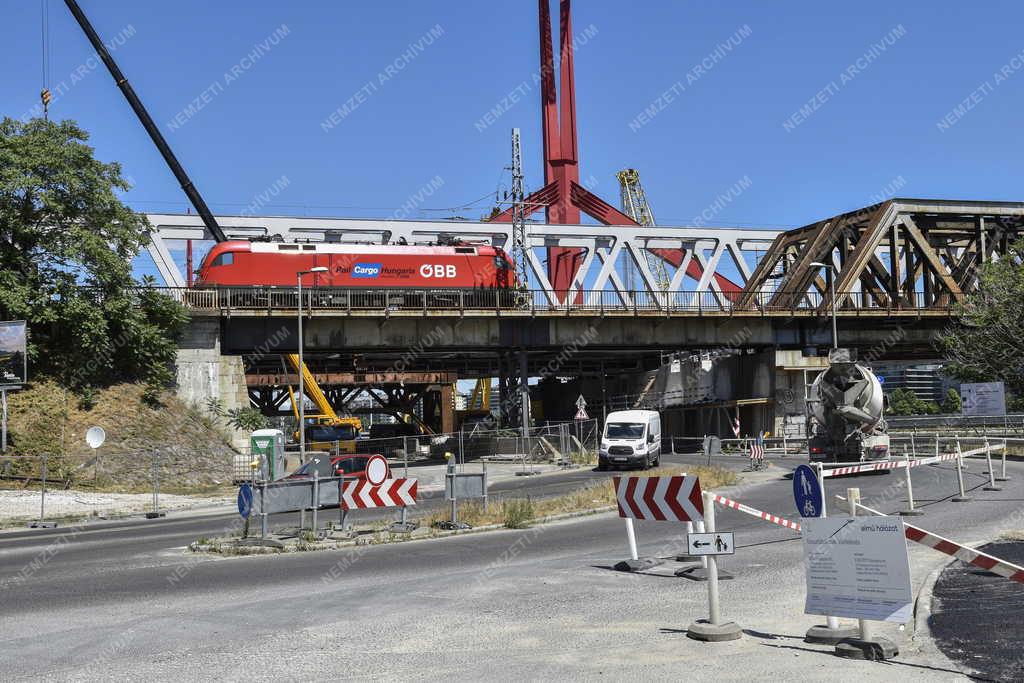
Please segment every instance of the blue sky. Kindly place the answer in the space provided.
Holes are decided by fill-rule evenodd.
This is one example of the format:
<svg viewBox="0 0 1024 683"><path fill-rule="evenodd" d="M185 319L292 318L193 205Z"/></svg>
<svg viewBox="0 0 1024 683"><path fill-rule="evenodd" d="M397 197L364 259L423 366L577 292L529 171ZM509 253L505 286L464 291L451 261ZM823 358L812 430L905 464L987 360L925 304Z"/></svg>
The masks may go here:
<svg viewBox="0 0 1024 683"><path fill-rule="evenodd" d="M794 226L870 203L880 195L1021 200L1017 163L1024 140L1015 131L1024 100L1023 7L1019 3L889 2L828 3L698 2L625 3L596 0L574 6L574 33L591 32L576 54L577 104L582 178L595 178L594 191L618 205L617 169L637 167L660 224L688 224L744 177L749 187L707 218L707 225ZM123 38L114 55L212 208L218 212L237 213L284 176L288 182L258 213L386 217L435 177L444 182L410 217L478 217L489 209L489 194L508 183L509 128L522 128L528 189L542 185L538 93L531 80L538 67L535 2L296 2L79 0L103 39ZM90 133L100 159L120 161L137 186L126 199L140 211L184 211L187 201L103 67L89 68L91 48L60 0L50 0L51 86L58 94L50 116L77 119ZM41 83L40 1L2 0L0 100L4 115L21 118L36 104ZM481 118L519 87L522 98L490 125L480 127ZM739 31L746 34L694 80L689 74ZM362 88L366 97L334 126L321 125ZM416 54L382 83L378 75L419 40ZM250 62L245 58L282 26L286 34ZM175 127L173 121L206 91L208 102ZM649 106L658 111L644 126L629 126ZM678 82L672 101L658 100ZM810 114L793 123L802 106Z"/></svg>

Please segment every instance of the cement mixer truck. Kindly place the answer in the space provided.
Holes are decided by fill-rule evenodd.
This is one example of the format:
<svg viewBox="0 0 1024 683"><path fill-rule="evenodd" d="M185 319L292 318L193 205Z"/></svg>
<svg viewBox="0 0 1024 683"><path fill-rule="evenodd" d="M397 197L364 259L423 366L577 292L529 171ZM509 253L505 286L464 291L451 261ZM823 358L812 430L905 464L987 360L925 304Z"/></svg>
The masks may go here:
<svg viewBox="0 0 1024 683"><path fill-rule="evenodd" d="M887 460L889 456L889 438L884 418L885 400L879 380L866 365L856 362L852 352L845 349L833 349L829 356L830 367L819 375L811 385L807 402L810 420L809 455L812 462L850 462Z"/></svg>

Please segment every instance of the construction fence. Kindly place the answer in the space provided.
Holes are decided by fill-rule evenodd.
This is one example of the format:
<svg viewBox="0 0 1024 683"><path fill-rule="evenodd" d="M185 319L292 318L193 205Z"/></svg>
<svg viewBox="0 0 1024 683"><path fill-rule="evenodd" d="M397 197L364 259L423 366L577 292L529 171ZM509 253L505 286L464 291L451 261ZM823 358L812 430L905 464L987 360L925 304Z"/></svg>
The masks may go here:
<svg viewBox="0 0 1024 683"><path fill-rule="evenodd" d="M487 429L485 424L463 431L424 435L394 437L379 439L358 439L355 444L355 451L366 454L379 453L394 462L442 461L449 454L460 463L486 458L493 461L519 461L565 465L596 463L600 432L597 420L592 419L584 421L554 422L530 428L525 438L521 429Z"/></svg>
<svg viewBox="0 0 1024 683"><path fill-rule="evenodd" d="M0 455L0 525L51 525L81 519L101 519L143 514L154 517L164 516L168 508L192 507L203 502L175 494L196 492L190 483L186 463L172 453L156 449L147 455L121 459L117 465L120 481L110 482L105 463L98 457L80 464L73 464L59 454L21 455Z"/></svg>

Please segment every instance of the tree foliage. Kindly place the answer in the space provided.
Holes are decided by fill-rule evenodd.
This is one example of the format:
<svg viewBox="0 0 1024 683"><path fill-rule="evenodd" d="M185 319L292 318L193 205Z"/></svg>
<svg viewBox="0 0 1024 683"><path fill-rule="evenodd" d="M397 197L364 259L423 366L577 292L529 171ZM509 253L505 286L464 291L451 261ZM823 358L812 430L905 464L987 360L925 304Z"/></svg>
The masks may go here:
<svg viewBox="0 0 1024 683"><path fill-rule="evenodd" d="M951 386L947 391L945 398L942 405L942 410L944 413L955 414L961 413L962 409L962 401L959 392Z"/></svg>
<svg viewBox="0 0 1024 683"><path fill-rule="evenodd" d="M71 121L51 122L36 118L24 123L7 118L0 122L0 319L23 319L29 322L29 373L52 376L65 385L77 389L123 381L145 381L155 390L171 382L176 338L187 321L185 310L171 299L157 292L148 280L141 289L132 276L131 261L147 243L148 220L122 203L117 193L130 189L118 164L98 161L87 144L88 134Z"/></svg>
<svg viewBox="0 0 1024 683"><path fill-rule="evenodd" d="M957 311L957 320L940 339L940 346L949 360L945 372L963 381L1003 381L1009 391L1018 396L1024 394L1024 267L1021 262L1024 255L1024 241L1018 241L997 261L988 262L979 270L979 289L969 295Z"/></svg>
<svg viewBox="0 0 1024 683"><path fill-rule="evenodd" d="M939 406L933 401L926 401L918 397L913 391L902 388L895 388L889 396L889 409L892 414L897 415L931 415L940 413Z"/></svg>

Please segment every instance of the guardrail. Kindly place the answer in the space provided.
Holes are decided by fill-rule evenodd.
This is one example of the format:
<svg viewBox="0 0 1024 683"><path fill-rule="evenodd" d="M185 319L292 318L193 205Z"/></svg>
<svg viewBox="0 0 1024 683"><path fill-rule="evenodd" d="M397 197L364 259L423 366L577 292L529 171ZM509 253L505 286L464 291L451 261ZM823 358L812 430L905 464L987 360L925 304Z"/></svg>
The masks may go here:
<svg viewBox="0 0 1024 683"><path fill-rule="evenodd" d="M385 314L448 311L491 312L522 315L586 313L590 314L743 315L821 315L829 313L827 299L819 294L786 295L784 304L772 303L776 292L766 291L756 293L748 304L740 305L727 294L709 291L630 292L577 290L561 298L546 290L482 289L354 289L333 287L329 288L302 288L303 307L310 311L376 312ZM298 310L298 293L295 287L243 287L183 288L167 287L156 289L193 310ZM952 310L949 303L924 306L924 292L915 295L911 306L883 306L870 293L850 292L844 294L844 304L836 311L840 316L877 315L918 315L924 312L947 314Z"/></svg>

